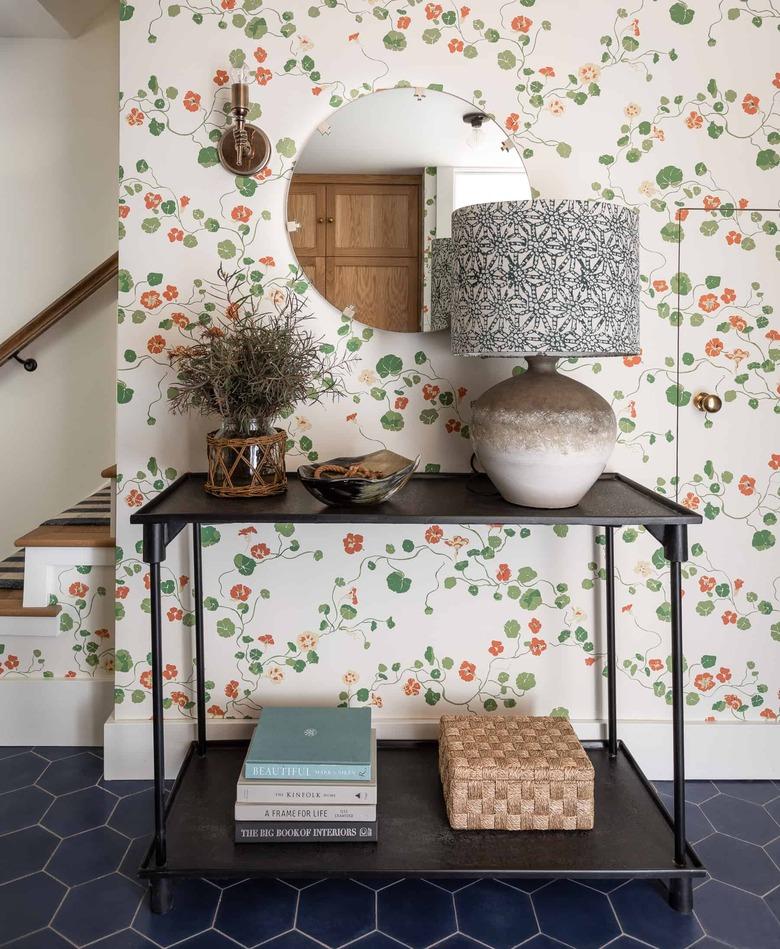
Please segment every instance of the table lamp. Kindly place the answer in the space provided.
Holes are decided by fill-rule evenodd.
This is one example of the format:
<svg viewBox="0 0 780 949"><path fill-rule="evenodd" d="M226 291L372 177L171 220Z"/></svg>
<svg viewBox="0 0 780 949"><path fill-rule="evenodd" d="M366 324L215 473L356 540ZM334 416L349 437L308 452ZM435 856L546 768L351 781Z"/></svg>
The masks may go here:
<svg viewBox="0 0 780 949"><path fill-rule="evenodd" d="M454 211L452 219L454 262L451 326L452 351L456 355L526 357L529 368L493 386L472 404L471 435L477 459L504 498L511 503L537 508L558 509L576 505L603 472L616 440L616 420L610 404L597 393L569 375L556 372L559 358L625 355L639 353L639 306L638 213L634 209L610 203L575 200L535 200L475 204Z"/></svg>

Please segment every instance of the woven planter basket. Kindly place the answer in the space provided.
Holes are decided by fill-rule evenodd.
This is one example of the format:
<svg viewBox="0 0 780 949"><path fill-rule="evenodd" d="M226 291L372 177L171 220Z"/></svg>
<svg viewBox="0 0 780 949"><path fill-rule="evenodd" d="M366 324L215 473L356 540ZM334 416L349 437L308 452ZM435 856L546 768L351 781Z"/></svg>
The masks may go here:
<svg viewBox="0 0 780 949"><path fill-rule="evenodd" d="M208 476L204 487L208 493L222 497L257 497L268 496L284 492L288 486L285 462L286 431L277 428L274 435L246 437L220 437L214 432L207 434L208 464Z"/></svg>
<svg viewBox="0 0 780 949"><path fill-rule="evenodd" d="M439 764L449 822L456 829L547 830L583 830L592 828L594 820L594 769L567 719L553 717L499 717L450 715L442 717L440 725Z"/></svg>

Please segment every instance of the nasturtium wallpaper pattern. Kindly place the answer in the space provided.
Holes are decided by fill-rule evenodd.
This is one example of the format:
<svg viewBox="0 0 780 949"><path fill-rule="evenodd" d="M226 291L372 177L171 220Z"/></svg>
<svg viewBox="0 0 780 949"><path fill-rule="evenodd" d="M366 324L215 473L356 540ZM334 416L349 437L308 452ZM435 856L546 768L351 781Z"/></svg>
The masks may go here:
<svg viewBox="0 0 780 949"><path fill-rule="evenodd" d="M421 451L427 470L465 469L469 460L469 401L511 370L513 362L452 357L447 334L393 335L369 330L333 308L308 287L291 251L284 224L286 189L296 157L307 137L346 101L397 84L451 91L495 116L524 158L532 186L539 196L627 203L641 212L642 354L563 364L612 401L621 430L611 465L704 514L686 571L686 699L690 718L775 723L780 705L780 599L776 547L779 484L777 266L779 15L751 2L639 0L629 10L607 1L525 0L464 4L353 0L185 0L121 2L120 288L118 374L119 523L116 586L116 714L128 718L149 716L148 581L129 514L187 469L203 470L206 421L169 416L167 348L198 336L225 300L217 267L243 272L248 287L270 307L288 290L306 298L327 346L356 354L345 400L312 408L298 405L281 421L289 434L289 463L387 446L408 455ZM203 527L210 717L252 717L265 702L315 701L373 706L379 716L428 720L453 709L550 713L590 719L603 713L603 538L590 529L356 526L350 530L283 524ZM619 659L622 714L639 718L664 717L669 705L667 572L659 548L641 529L619 534ZM191 598L188 538L173 544L164 572L166 702L172 715L192 715ZM218 164L216 143L226 123L230 67L243 62L252 69L252 118L267 131L275 149L268 167L253 178L232 177ZM722 414L708 418L693 410L692 395L703 388L724 397Z"/></svg>

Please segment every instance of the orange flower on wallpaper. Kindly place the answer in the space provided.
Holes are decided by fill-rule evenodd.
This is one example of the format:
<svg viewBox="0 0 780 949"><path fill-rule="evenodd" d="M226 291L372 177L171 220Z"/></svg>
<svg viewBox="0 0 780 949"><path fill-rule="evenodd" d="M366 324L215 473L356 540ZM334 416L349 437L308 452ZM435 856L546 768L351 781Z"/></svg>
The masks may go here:
<svg viewBox="0 0 780 949"><path fill-rule="evenodd" d="M688 492L682 502L684 506L692 510L697 510L700 504L700 500L698 496L692 492Z"/></svg>
<svg viewBox="0 0 780 949"><path fill-rule="evenodd" d="M760 102L759 98L751 94L746 94L743 99L742 104L742 108L747 114L752 115L756 114L758 110Z"/></svg>
<svg viewBox="0 0 780 949"><path fill-rule="evenodd" d="M742 240L742 235L738 231L734 230L730 230L726 235L725 239L728 245L739 245Z"/></svg>
<svg viewBox="0 0 780 949"><path fill-rule="evenodd" d="M198 111L200 106L201 98L200 94L190 90L185 93L182 101L185 109L192 112Z"/></svg>
<svg viewBox="0 0 780 949"><path fill-rule="evenodd" d="M213 77L213 81L216 85L221 86L226 85L229 81L229 77L228 72L222 69L218 69Z"/></svg>
<svg viewBox="0 0 780 949"><path fill-rule="evenodd" d="M529 621L528 626L529 630L534 634L538 633L542 628L542 624L537 617L534 617Z"/></svg>
<svg viewBox="0 0 780 949"><path fill-rule="evenodd" d="M410 26L411 22L411 18L405 15L399 17L396 23L397 29L401 30L405 30Z"/></svg>
<svg viewBox="0 0 780 949"><path fill-rule="evenodd" d="M694 687L703 692L709 691L716 686L712 674L704 672L697 675L694 680Z"/></svg>
<svg viewBox="0 0 780 949"><path fill-rule="evenodd" d="M87 585L80 582L74 582L69 587L69 595L79 598L84 598L89 590Z"/></svg>
<svg viewBox="0 0 780 949"><path fill-rule="evenodd" d="M267 51L261 47L257 47L253 54L255 59L259 63L263 63L267 58Z"/></svg>
<svg viewBox="0 0 780 949"><path fill-rule="evenodd" d="M147 342L147 349L152 354L159 354L166 348L166 341L164 337L160 335L156 335L149 338Z"/></svg>
<svg viewBox="0 0 780 949"><path fill-rule="evenodd" d="M251 209L243 205L236 205L231 212L231 217L235 220L244 223L250 219L253 213Z"/></svg>
<svg viewBox="0 0 780 949"><path fill-rule="evenodd" d="M251 556L255 559L259 560L263 559L271 554L270 548L264 543L259 543L252 546L250 550Z"/></svg>
<svg viewBox="0 0 780 949"><path fill-rule="evenodd" d="M714 337L705 344L705 353L709 356L714 357L720 354L724 348L723 343L719 338Z"/></svg>
<svg viewBox="0 0 780 949"><path fill-rule="evenodd" d="M685 121L688 128L693 129L698 129L702 127L703 123L703 118L697 111L691 111Z"/></svg>
<svg viewBox="0 0 780 949"><path fill-rule="evenodd" d="M421 684L415 679L409 678L404 685L403 690L407 696L411 696L418 695L421 690Z"/></svg>
<svg viewBox="0 0 780 949"><path fill-rule="evenodd" d="M528 33L533 23L531 19L525 16L516 16L511 23L511 28L517 32Z"/></svg>
<svg viewBox="0 0 780 949"><path fill-rule="evenodd" d="M707 313L713 312L721 306L717 296L712 293L707 293L700 296L698 303L698 308Z"/></svg>
<svg viewBox="0 0 780 949"><path fill-rule="evenodd" d="M459 675L462 680L469 682L474 680L476 672L476 665L468 661L464 660L461 664L459 670Z"/></svg>
<svg viewBox="0 0 780 949"><path fill-rule="evenodd" d="M498 640L492 640L488 652L494 656L500 655L504 650L504 645Z"/></svg>
<svg viewBox="0 0 780 949"><path fill-rule="evenodd" d="M518 113L510 113L505 120L505 127L510 131L515 132L519 130L519 121L520 117Z"/></svg>
<svg viewBox="0 0 780 949"><path fill-rule="evenodd" d="M344 549L347 554L354 554L360 552L363 548L363 543L364 539L363 535L355 533L348 533L343 539L342 541Z"/></svg>
<svg viewBox="0 0 780 949"><path fill-rule="evenodd" d="M443 531L441 527L437 525L431 525L425 532L425 539L428 544L437 544L443 538Z"/></svg>
<svg viewBox="0 0 780 949"><path fill-rule="evenodd" d="M501 563L498 568L496 572L496 579L500 582L508 582L511 578L511 571L507 563Z"/></svg>
<svg viewBox="0 0 780 949"><path fill-rule="evenodd" d="M231 588L230 593L231 598L241 601L247 601L252 592L250 588L243 584L236 584Z"/></svg>
<svg viewBox="0 0 780 949"><path fill-rule="evenodd" d="M716 585L717 580L713 577L704 575L699 578L699 587L701 592L708 592L712 590Z"/></svg>
<svg viewBox="0 0 780 949"><path fill-rule="evenodd" d="M547 644L545 640L533 636L529 644L529 647L531 654L538 657L547 649Z"/></svg>
<svg viewBox="0 0 780 949"><path fill-rule="evenodd" d="M437 19L441 16L443 9L441 5L436 3L427 3L424 9L427 20L433 20Z"/></svg>
<svg viewBox="0 0 780 949"><path fill-rule="evenodd" d="M739 490L743 495L748 496L752 495L755 491L755 486L756 482L754 478L745 474L743 474L738 484Z"/></svg>
<svg viewBox="0 0 780 949"><path fill-rule="evenodd" d="M661 671L664 667L664 662L659 659L655 658L649 660L648 664L649 668L653 671Z"/></svg>
<svg viewBox="0 0 780 949"><path fill-rule="evenodd" d="M703 198L703 207L707 210L714 210L718 208L721 203L720 197L708 195Z"/></svg>
<svg viewBox="0 0 780 949"><path fill-rule="evenodd" d="M256 70L255 74L258 85L264 86L268 84L273 77L272 71L264 67L261 67Z"/></svg>
<svg viewBox="0 0 780 949"><path fill-rule="evenodd" d="M450 53L458 53L463 51L464 47L464 43L461 39L457 38L452 38L448 44L448 48Z"/></svg>
<svg viewBox="0 0 780 949"><path fill-rule="evenodd" d="M128 114L127 119L127 123L132 126L136 126L143 125L145 118L144 113L137 108L133 107Z"/></svg>
<svg viewBox="0 0 780 949"><path fill-rule="evenodd" d="M153 290L148 290L141 294L140 300L141 306L142 306L148 309L154 309L161 305L162 301L157 291Z"/></svg>

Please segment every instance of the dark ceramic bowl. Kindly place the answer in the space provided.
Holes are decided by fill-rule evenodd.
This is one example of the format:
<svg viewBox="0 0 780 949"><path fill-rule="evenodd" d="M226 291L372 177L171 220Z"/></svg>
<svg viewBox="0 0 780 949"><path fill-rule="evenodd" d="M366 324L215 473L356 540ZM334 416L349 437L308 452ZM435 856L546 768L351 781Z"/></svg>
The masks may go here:
<svg viewBox="0 0 780 949"><path fill-rule="evenodd" d="M413 461L388 450L381 450L376 452L360 456L335 458L319 464L331 464L347 468L355 464L363 464L368 468L382 472L382 477L376 479L336 477L314 477L314 472L319 465L304 464L297 469L301 483L312 495L325 504L337 506L352 504L372 505L382 503L404 486L417 468L420 460L419 454Z"/></svg>

